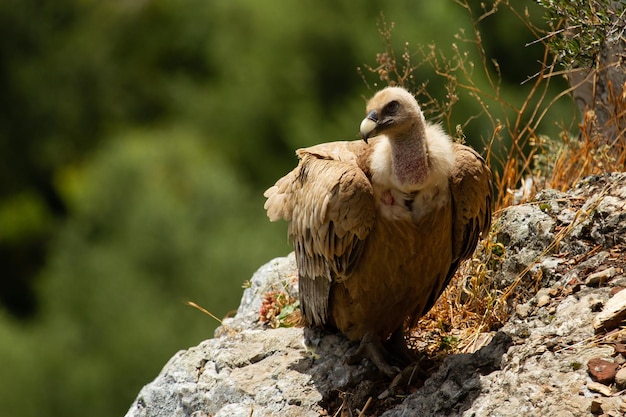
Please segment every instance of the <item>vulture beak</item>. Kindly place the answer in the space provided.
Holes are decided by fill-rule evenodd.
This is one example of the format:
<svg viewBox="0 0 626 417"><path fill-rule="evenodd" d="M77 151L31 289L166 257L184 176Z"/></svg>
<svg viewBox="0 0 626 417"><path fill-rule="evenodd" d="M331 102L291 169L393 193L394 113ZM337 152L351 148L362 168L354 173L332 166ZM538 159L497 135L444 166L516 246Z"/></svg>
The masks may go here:
<svg viewBox="0 0 626 417"><path fill-rule="evenodd" d="M366 118L363 119L360 125L360 134L363 140L367 143L370 136L371 137L376 130L379 121L377 111L373 110L367 114Z"/></svg>

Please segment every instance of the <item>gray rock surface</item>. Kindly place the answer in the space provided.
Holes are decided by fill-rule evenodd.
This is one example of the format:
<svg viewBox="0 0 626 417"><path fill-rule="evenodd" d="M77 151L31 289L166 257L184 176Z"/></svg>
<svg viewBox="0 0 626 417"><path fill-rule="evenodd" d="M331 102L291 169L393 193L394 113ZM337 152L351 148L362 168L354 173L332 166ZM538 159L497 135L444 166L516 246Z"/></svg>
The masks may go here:
<svg viewBox="0 0 626 417"><path fill-rule="evenodd" d="M245 291L236 316L225 320L212 339L176 354L153 381L143 388L127 413L128 417L149 416L304 416L333 415L374 416L555 416L559 417L588 415L621 416L626 409L621 392L626 359L614 347L626 341L626 332L617 328L596 332L592 323L621 287L626 286L626 173L587 178L567 193L548 190L539 193L533 202L507 208L496 223L495 239L505 247L501 261L493 266L492 278L501 290L518 281L520 290L508 322L494 334L489 344L472 354L451 354L425 376L398 383L399 393L366 361L354 366L346 364L345 357L355 346L339 335L298 328L269 328L258 321L264 295L269 291L281 291L293 295L298 293L294 255L273 260L259 269ZM590 378L586 363L597 358L618 363L619 387L614 383L600 384Z"/></svg>

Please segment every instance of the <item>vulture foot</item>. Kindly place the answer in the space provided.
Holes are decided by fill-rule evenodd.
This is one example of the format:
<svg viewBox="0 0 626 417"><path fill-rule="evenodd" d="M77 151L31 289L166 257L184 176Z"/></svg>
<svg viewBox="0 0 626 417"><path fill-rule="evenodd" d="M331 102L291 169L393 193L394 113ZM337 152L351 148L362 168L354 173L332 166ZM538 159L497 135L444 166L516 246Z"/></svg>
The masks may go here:
<svg viewBox="0 0 626 417"><path fill-rule="evenodd" d="M411 385L418 377L421 372L420 366L416 363L413 363L405 368L399 373L395 376L391 383L385 391L378 396L378 399L384 399L390 396L396 394L398 387L407 387Z"/></svg>
<svg viewBox="0 0 626 417"><path fill-rule="evenodd" d="M364 358L368 359L383 373L388 377L393 378L402 371L397 367L389 364L385 358L390 356L379 338L369 332L364 335L356 352L348 357L348 363L352 365L359 363Z"/></svg>
<svg viewBox="0 0 626 417"><path fill-rule="evenodd" d="M404 366L417 362L418 358L414 352L414 351L409 348L404 337L404 328L401 327L394 332L384 345L386 349L391 355L393 359Z"/></svg>

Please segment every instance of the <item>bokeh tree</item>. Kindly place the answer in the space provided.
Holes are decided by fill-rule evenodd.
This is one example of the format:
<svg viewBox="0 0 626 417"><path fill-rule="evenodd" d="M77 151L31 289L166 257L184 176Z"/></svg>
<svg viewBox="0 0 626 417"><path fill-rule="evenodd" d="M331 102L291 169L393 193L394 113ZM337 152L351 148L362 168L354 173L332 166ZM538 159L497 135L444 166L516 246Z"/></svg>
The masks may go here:
<svg viewBox="0 0 626 417"><path fill-rule="evenodd" d="M29 343L45 346L53 340L49 349L38 349L42 357L36 380L48 391L46 409L60 415L81 415L86 409L108 416L122 412L116 398L129 399L149 374L155 375L166 359L181 348L198 343L210 334L215 321L184 304L187 299L209 307L220 318L237 305L243 280L249 273L249 261L262 263L267 255L263 248L279 246L278 237L269 233L269 224L259 224L254 215L262 201L238 176L236 172L203 146L197 135L184 131L129 132L112 139L101 149L84 173L74 201L74 213L63 228L50 255L45 280L40 287L45 315L33 325ZM23 386L4 387L0 398L17 398ZM13 363L17 374L24 359ZM263 239L250 237L251 229Z"/></svg>

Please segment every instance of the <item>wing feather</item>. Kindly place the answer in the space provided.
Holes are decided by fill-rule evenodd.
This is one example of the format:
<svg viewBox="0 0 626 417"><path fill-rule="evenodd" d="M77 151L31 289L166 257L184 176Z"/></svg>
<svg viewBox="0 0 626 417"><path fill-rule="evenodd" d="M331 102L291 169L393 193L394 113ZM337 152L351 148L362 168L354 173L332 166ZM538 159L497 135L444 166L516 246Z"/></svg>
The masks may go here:
<svg viewBox="0 0 626 417"><path fill-rule="evenodd" d="M461 261L470 257L474 251L481 234L485 237L491 225L492 203L493 196L491 172L483 158L473 149L463 145L455 144L454 148L455 154L455 167L450 179L450 184L454 210L453 227L453 253L454 259Z"/></svg>
<svg viewBox="0 0 626 417"><path fill-rule="evenodd" d="M454 143L455 163L449 182L453 210L452 241L452 262L442 285L430 295L422 312L423 315L430 310L443 291L447 287L462 261L472 256L481 235L485 237L491 225L492 203L492 174L484 159L472 148Z"/></svg>
<svg viewBox="0 0 626 417"><path fill-rule="evenodd" d="M286 219L289 223L289 236L294 244L299 271L300 297L301 306L308 323L322 326L328 319L328 299L331 282L347 279L357 264L366 238L371 230L375 216L374 194L371 184L364 172L356 164L358 147L350 142L334 142L298 150L299 165L265 192L267 199L265 206L270 220Z"/></svg>

